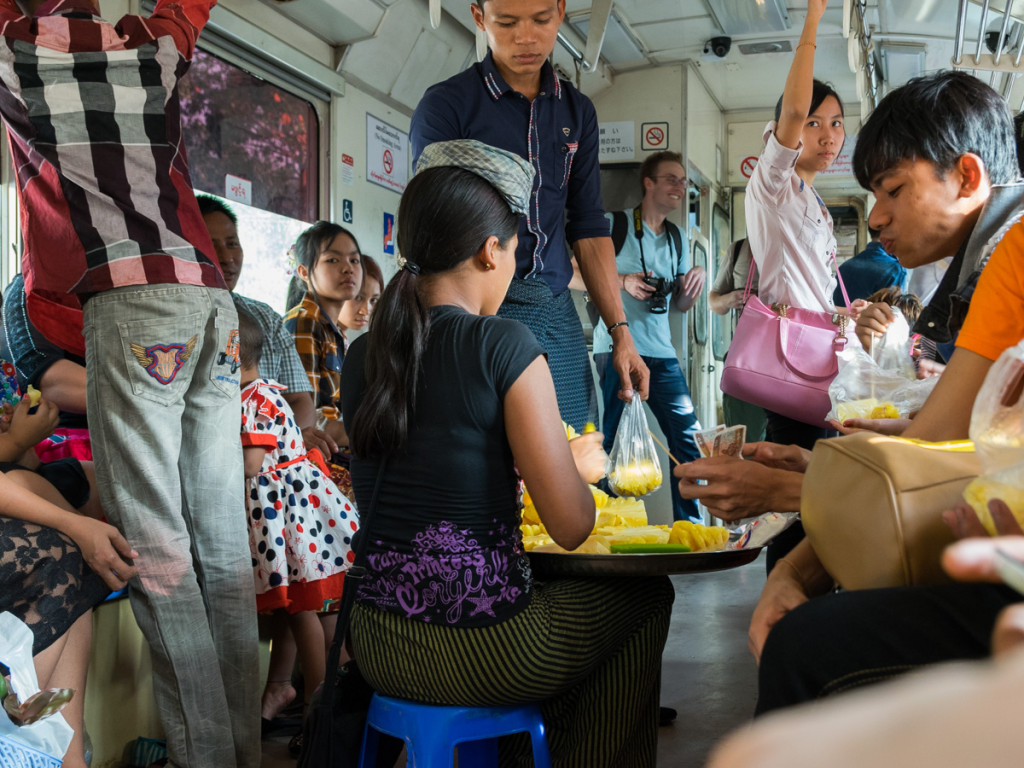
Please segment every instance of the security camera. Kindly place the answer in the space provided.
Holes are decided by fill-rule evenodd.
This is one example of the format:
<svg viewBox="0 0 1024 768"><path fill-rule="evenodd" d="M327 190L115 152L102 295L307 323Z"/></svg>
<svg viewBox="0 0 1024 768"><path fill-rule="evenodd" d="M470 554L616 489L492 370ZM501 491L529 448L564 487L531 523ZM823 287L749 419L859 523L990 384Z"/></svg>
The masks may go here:
<svg viewBox="0 0 1024 768"><path fill-rule="evenodd" d="M721 36L712 38L704 44L704 54L711 55L719 59L724 59L728 54L731 48L732 40L729 36Z"/></svg>
<svg viewBox="0 0 1024 768"><path fill-rule="evenodd" d="M997 46L999 42L1000 32L996 30L992 30L985 33L984 42L986 47L990 53L995 54ZM1003 40L1003 52L1009 49L1009 36Z"/></svg>

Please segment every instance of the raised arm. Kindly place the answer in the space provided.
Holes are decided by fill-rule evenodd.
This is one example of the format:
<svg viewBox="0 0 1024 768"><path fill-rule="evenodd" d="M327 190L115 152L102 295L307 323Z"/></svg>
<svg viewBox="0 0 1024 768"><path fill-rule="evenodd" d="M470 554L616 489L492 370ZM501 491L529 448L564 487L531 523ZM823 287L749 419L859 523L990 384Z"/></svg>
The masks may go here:
<svg viewBox="0 0 1024 768"><path fill-rule="evenodd" d="M212 7L216 4L217 0L158 0L152 14L148 19L137 16L125 16L117 26L119 31L127 37L129 47L169 34L174 39L177 49L186 59L191 60L200 34L208 21Z"/></svg>
<svg viewBox="0 0 1024 768"><path fill-rule="evenodd" d="M808 7L802 32L786 82L782 100L782 108L775 135L781 145L794 150L799 146L804 123L810 110L813 92L814 63L818 25L827 5L827 0L808 0Z"/></svg>

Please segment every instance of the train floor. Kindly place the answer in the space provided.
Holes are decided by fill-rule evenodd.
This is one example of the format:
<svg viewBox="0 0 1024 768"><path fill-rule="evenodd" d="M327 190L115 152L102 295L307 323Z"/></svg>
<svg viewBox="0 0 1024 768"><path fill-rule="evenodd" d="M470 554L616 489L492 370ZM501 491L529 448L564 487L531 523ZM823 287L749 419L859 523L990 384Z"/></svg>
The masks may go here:
<svg viewBox="0 0 1024 768"><path fill-rule="evenodd" d="M754 562L737 569L712 573L672 576L676 591L671 629L663 658L662 704L677 709L679 718L672 724L659 729L658 768L701 768L713 746L727 733L750 719L756 696L756 667L747 649L747 629L750 616L765 580L764 555ZM288 757L286 734L263 741L263 768L293 768L295 761Z"/></svg>

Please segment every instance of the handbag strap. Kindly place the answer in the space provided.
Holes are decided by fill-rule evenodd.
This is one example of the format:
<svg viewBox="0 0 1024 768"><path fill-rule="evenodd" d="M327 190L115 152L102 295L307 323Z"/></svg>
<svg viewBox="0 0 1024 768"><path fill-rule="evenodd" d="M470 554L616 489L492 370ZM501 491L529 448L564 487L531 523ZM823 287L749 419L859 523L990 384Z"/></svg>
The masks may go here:
<svg viewBox="0 0 1024 768"><path fill-rule="evenodd" d="M847 309L850 307L850 300L843 280L840 272L834 249L832 253L832 258L838 283Z"/></svg>
<svg viewBox="0 0 1024 768"><path fill-rule="evenodd" d="M745 305L750 296L752 288L754 272L756 267L755 261L753 257L752 248L751 250L751 258L744 293L744 305ZM738 259L738 253L735 258ZM741 245L739 249L743 249Z"/></svg>
<svg viewBox="0 0 1024 768"><path fill-rule="evenodd" d="M831 255L832 260L835 267L835 271L839 286L845 302L845 306L849 309L850 303L848 295L836 258L834 250ZM751 261L744 292L744 305L749 298L751 291L755 266L755 262L751 253Z"/></svg>
<svg viewBox="0 0 1024 768"><path fill-rule="evenodd" d="M341 650L346 637L357 590L366 572L363 560L368 540L369 526L375 510L387 460L385 456L381 462L375 482L370 503L365 513L360 515L360 526L354 553L354 562L345 575L343 592L331 648L327 660L327 667L323 686L325 691L336 686ZM332 700L331 696L321 696L320 703L329 705Z"/></svg>

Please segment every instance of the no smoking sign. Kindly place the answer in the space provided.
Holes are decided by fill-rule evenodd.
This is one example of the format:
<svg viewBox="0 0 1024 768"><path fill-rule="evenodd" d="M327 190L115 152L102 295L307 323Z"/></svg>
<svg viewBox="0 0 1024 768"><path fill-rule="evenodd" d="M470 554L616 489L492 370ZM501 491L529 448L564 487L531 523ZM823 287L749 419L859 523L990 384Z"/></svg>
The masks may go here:
<svg viewBox="0 0 1024 768"><path fill-rule="evenodd" d="M668 138L669 126L667 122L659 122L655 123L641 123L641 150L664 150L668 148L669 144Z"/></svg>

